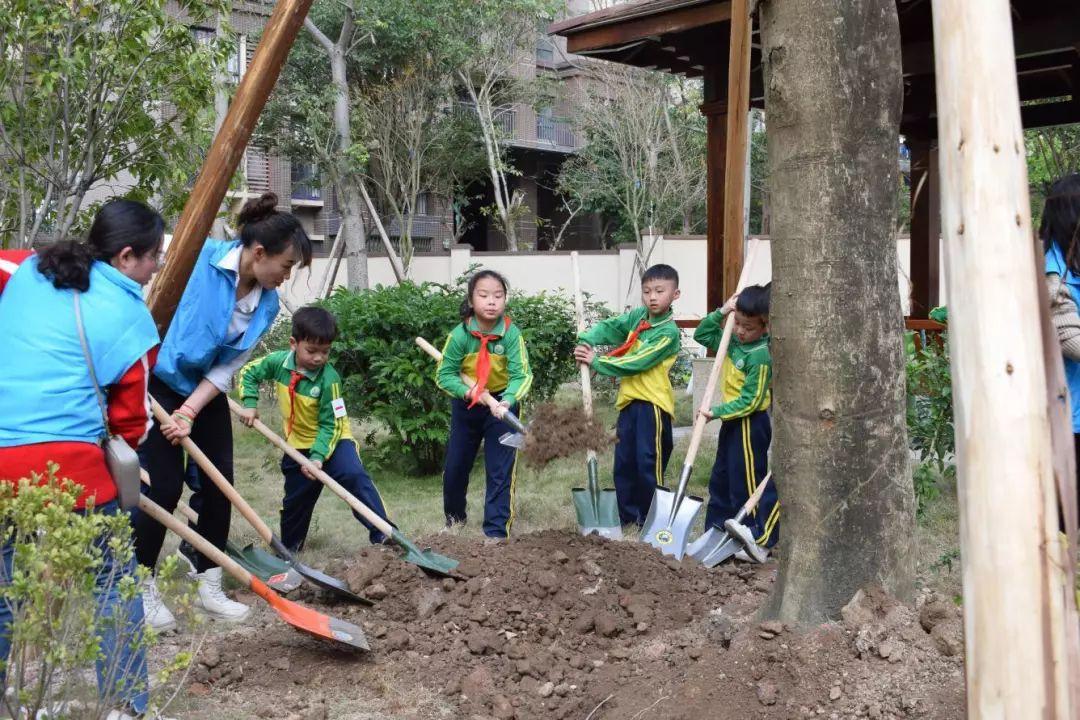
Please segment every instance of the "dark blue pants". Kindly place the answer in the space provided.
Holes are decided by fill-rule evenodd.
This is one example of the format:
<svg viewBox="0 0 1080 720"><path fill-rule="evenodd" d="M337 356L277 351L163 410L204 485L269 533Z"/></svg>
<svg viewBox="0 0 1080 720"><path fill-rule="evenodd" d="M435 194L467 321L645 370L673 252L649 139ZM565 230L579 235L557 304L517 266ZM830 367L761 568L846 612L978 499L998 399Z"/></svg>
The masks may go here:
<svg viewBox="0 0 1080 720"><path fill-rule="evenodd" d="M706 527L717 527L723 530L723 523L728 519L734 517L767 474L767 454L771 439L771 425L768 413L763 411L724 422L719 432L716 458L709 483L709 500L705 519ZM780 509L775 481L771 479L756 508L743 521L760 544L769 548L778 541Z"/></svg>
<svg viewBox="0 0 1080 720"><path fill-rule="evenodd" d="M620 411L617 423L617 441L614 460L614 481L621 523L643 525L653 499L656 487L664 485L664 473L673 448L671 416L654 404L640 400L634 400Z"/></svg>
<svg viewBox="0 0 1080 720"><path fill-rule="evenodd" d="M486 487L483 531L486 536L502 538L509 536L514 516L514 490L516 462L516 452L513 448L502 445L499 441L500 436L513 430L510 426L494 417L486 406L478 404L469 410L465 401L452 399L450 432L444 469L444 512L448 524L467 522L466 498L470 474L481 443L483 441L486 476ZM515 405L511 411L518 415L518 409Z"/></svg>
<svg viewBox="0 0 1080 720"><path fill-rule="evenodd" d="M281 469L284 475L284 498L281 513L281 538L284 545L294 552L302 549L308 532L314 508L324 486L321 482L308 479L302 472L299 463L286 455L281 460ZM330 456L324 460L322 469L365 505L385 520L387 516L381 497L359 458L354 441L346 439L339 442ZM387 537L355 512L354 516L368 529L370 542L374 544L382 543ZM310 451L300 450L305 456Z"/></svg>

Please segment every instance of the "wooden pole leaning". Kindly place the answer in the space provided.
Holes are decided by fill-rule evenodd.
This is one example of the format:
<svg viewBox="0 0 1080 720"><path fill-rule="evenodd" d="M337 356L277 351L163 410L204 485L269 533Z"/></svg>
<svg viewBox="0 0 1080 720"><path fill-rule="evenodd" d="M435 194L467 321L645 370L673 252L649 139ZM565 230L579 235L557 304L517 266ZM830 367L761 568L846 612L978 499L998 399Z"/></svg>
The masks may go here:
<svg viewBox="0 0 1080 720"><path fill-rule="evenodd" d="M1074 602L1071 588L1064 587L1054 484L1046 373L1038 309L1044 292L1031 248L1032 237L1024 143L1014 59L1010 3L1006 0L932 0L942 197L959 492L968 716L975 719L1035 717L1062 720L1078 716L1069 681L1069 644L1075 643L1078 627L1065 622L1066 602Z"/></svg>
<svg viewBox="0 0 1080 720"><path fill-rule="evenodd" d="M744 254L744 223L746 184L746 163L748 152L748 136L752 18L748 6L748 0L732 0L731 9L726 126L726 144L724 180L723 237L723 289L721 302L736 291Z"/></svg>
<svg viewBox="0 0 1080 720"><path fill-rule="evenodd" d="M149 292L148 303L160 333L165 334L208 233L264 106L278 78L283 65L308 12L313 0L279 0L265 28L249 68L242 78L221 127L216 135L179 220L166 256L165 266L158 273Z"/></svg>

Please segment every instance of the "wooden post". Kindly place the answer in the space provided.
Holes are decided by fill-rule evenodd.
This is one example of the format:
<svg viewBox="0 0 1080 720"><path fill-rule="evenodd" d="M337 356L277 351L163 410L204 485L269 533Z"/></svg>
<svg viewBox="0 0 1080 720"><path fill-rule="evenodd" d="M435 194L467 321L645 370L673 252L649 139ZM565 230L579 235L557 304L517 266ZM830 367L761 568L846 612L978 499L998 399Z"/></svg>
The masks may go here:
<svg viewBox="0 0 1080 720"><path fill-rule="evenodd" d="M707 310L711 312L722 305L726 298L724 294L724 218L725 197L724 174L726 163L726 102L708 99L712 85L708 73L706 79L706 100L701 109L706 118L707 146L707 220L706 224L707 242Z"/></svg>
<svg viewBox="0 0 1080 720"><path fill-rule="evenodd" d="M964 609L968 718L1074 718L1078 709L1070 706L1068 648L1078 630L1065 622L1066 595L1060 563L1045 364L1039 319L1042 288L1031 247L1032 231L1009 0L932 0L945 252L948 279L950 344L954 391Z"/></svg>
<svg viewBox="0 0 1080 720"><path fill-rule="evenodd" d="M744 238L744 196L747 190L745 165L748 148L748 133L751 33L752 19L749 12L748 0L731 0L730 41L728 57L728 70L723 223L723 294L725 299L736 291L743 262Z"/></svg>
<svg viewBox="0 0 1080 720"><path fill-rule="evenodd" d="M251 63L242 79L222 125L216 136L176 227L166 257L165 264L156 277L148 297L148 303L162 336L166 332L201 249L262 110L274 86L291 47L302 25L313 0L279 0L264 31Z"/></svg>
<svg viewBox="0 0 1080 720"><path fill-rule="evenodd" d="M931 309L940 304L940 260L939 255L941 226L940 221L940 188L938 148L928 140L911 140L911 186L910 257L911 303L910 316L925 319Z"/></svg>

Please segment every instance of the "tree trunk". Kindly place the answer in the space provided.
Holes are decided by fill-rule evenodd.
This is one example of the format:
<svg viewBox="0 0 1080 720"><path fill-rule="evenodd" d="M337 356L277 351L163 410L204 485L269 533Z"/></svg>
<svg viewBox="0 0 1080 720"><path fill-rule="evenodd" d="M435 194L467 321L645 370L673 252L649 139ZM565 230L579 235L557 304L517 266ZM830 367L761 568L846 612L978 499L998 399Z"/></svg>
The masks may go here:
<svg viewBox="0 0 1080 720"><path fill-rule="evenodd" d="M354 183L344 180L336 184L340 192L342 221L339 232L343 233L345 246L344 254L347 277L347 287L351 290L360 290L369 288L367 253L362 212L362 199Z"/></svg>
<svg viewBox="0 0 1080 720"><path fill-rule="evenodd" d="M767 90L769 167L772 188L772 347L775 369L774 468L783 507L783 538L779 577L766 613L789 621L813 623L835 617L858 589L873 584L909 601L914 591L914 503L905 420L905 379L894 228L896 198L898 129L902 94L899 26L894 0L768 0L760 7Z"/></svg>

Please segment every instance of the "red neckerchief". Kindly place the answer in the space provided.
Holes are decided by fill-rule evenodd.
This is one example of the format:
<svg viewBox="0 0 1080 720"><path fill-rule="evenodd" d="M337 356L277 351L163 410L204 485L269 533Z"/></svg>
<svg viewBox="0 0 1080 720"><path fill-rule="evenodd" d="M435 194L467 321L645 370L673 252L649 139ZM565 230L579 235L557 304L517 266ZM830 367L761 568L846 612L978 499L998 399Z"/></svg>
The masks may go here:
<svg viewBox="0 0 1080 720"><path fill-rule="evenodd" d="M295 409L296 389L299 382L304 376L301 372L294 370L291 371L290 380L288 388L289 402L289 414L287 420L285 433L287 438L291 434L293 426Z"/></svg>
<svg viewBox="0 0 1080 720"><path fill-rule="evenodd" d="M472 399L468 407L470 408L477 404L481 395L485 392L487 382L490 372L490 356L487 345L490 340L497 339L500 335L484 333L478 330L471 330L466 326L466 330L473 336L480 340L480 347L477 355L476 370L476 383L471 393ZM504 334L509 327L511 321L509 317L504 315Z"/></svg>
<svg viewBox="0 0 1080 720"><path fill-rule="evenodd" d="M624 343L606 354L610 357L620 357L630 350L636 341L640 333L652 327L647 318L643 319L635 329L630 334Z"/></svg>

